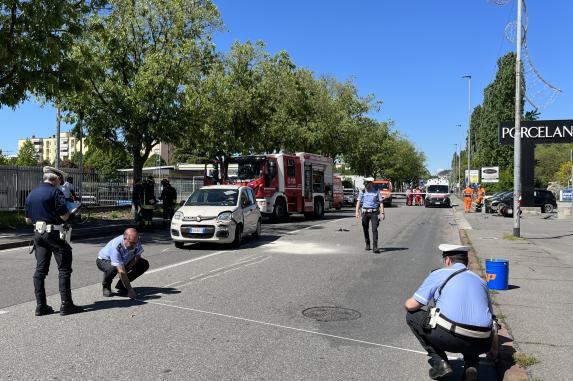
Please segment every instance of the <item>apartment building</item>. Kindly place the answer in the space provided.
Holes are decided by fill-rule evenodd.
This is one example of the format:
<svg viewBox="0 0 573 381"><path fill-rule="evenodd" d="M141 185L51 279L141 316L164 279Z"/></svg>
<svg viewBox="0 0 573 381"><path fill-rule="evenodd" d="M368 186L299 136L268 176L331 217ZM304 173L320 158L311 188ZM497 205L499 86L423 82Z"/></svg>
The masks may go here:
<svg viewBox="0 0 573 381"><path fill-rule="evenodd" d="M31 138L18 139L18 151L22 146L29 139L34 146L39 155L40 161L44 161L45 160L51 163L55 162L56 156L56 139L55 135L45 138L40 138L33 135ZM80 151L80 140L75 137L71 132L60 132L60 160L71 159L73 154ZM83 152L87 153L87 147L85 144L85 137L84 139Z"/></svg>

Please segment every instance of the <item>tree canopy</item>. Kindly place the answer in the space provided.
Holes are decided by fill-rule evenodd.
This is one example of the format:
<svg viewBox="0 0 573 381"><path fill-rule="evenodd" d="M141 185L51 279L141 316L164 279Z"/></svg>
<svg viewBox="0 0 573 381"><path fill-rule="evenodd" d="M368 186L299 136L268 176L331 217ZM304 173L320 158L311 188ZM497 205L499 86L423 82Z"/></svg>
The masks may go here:
<svg viewBox="0 0 573 381"><path fill-rule="evenodd" d="M39 162L39 156L32 142L28 138L22 145L19 150L16 162L16 165L21 166L37 166Z"/></svg>

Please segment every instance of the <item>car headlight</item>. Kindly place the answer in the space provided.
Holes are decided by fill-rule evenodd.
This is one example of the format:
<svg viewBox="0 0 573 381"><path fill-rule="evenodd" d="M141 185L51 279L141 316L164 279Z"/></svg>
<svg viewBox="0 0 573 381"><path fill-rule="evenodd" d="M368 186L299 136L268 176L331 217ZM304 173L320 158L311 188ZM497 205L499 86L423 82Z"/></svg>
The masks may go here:
<svg viewBox="0 0 573 381"><path fill-rule="evenodd" d="M175 220L181 220L184 216L184 214L182 212L178 211L176 212L175 212L172 219Z"/></svg>
<svg viewBox="0 0 573 381"><path fill-rule="evenodd" d="M233 213L229 211L227 211L219 214L217 218L217 221L223 222L224 221L230 221L233 217Z"/></svg>

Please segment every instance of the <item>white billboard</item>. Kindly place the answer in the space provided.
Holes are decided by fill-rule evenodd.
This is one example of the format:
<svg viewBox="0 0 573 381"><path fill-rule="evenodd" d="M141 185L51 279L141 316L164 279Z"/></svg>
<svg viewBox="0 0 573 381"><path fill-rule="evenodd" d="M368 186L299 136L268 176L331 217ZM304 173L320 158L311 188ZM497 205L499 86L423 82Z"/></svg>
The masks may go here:
<svg viewBox="0 0 573 381"><path fill-rule="evenodd" d="M493 167L482 167L481 170L481 182L484 183L495 183L499 182L499 168L500 167L497 166Z"/></svg>

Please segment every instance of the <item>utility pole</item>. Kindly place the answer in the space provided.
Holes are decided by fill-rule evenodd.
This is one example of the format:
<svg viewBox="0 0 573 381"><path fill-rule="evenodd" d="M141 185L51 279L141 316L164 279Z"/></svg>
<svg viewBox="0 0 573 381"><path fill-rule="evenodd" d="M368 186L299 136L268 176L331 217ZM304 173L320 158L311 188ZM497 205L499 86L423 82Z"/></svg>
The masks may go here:
<svg viewBox="0 0 573 381"><path fill-rule="evenodd" d="M56 169L59 169L60 159L60 133L61 117L61 113L60 109L59 104L60 103L56 102L57 121L56 128L56 154L55 161L54 165Z"/></svg>
<svg viewBox="0 0 573 381"><path fill-rule="evenodd" d="M520 220L521 184L521 99L521 56L522 34L522 0L518 0L517 15L516 62L515 68L516 74L515 110L514 154L514 191L513 214L514 223L513 226L513 237L520 237Z"/></svg>
<svg viewBox="0 0 573 381"><path fill-rule="evenodd" d="M471 161L470 159L471 153L471 111L471 75L466 75L461 77L468 80L468 128L467 151L467 160L468 176L468 180L467 185L470 186L471 184L471 169L470 165Z"/></svg>

